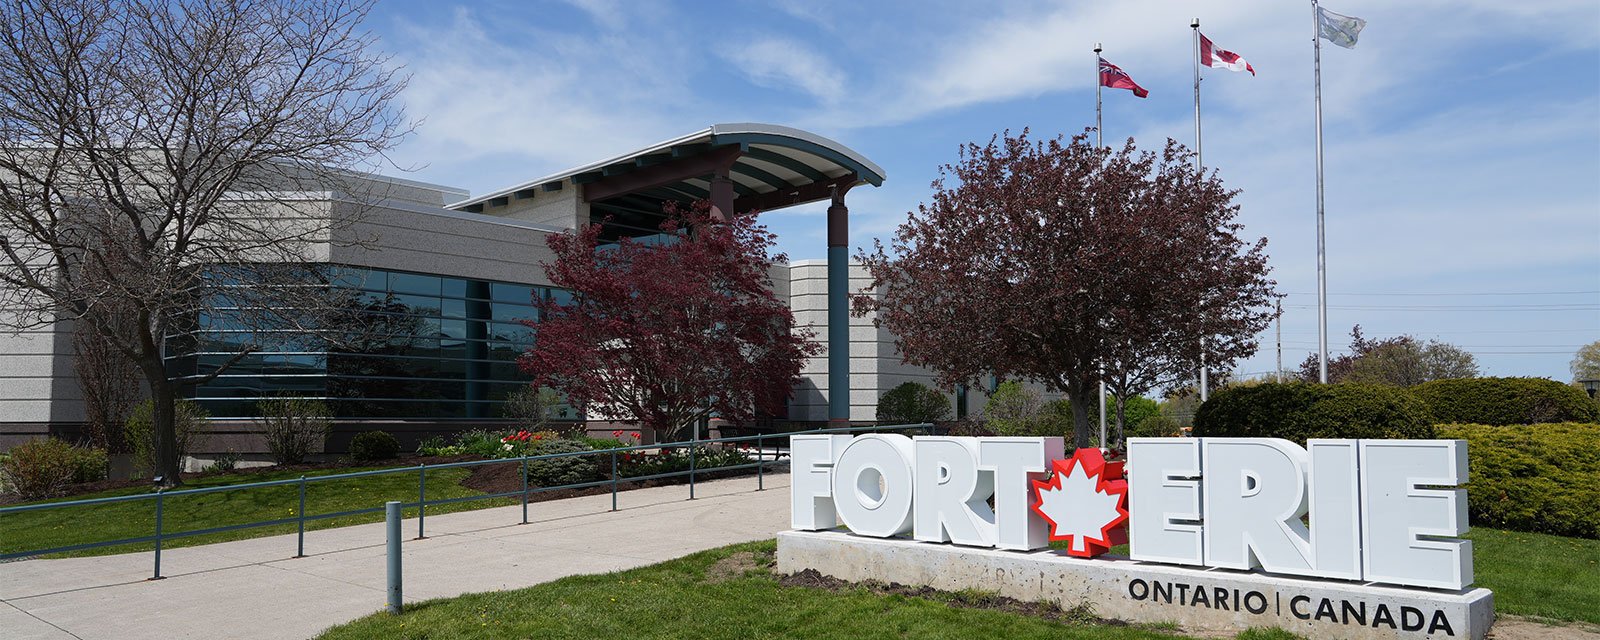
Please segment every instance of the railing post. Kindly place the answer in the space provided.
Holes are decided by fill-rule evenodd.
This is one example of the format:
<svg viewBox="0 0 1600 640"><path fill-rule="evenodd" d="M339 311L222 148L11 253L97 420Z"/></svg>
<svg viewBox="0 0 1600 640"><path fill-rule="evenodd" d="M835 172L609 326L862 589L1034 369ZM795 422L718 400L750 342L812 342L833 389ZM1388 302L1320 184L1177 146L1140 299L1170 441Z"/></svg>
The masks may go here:
<svg viewBox="0 0 1600 640"><path fill-rule="evenodd" d="M426 496L426 464L422 463L419 467L418 531L416 539L420 540L425 538L425 530L424 526L425 522Z"/></svg>
<svg viewBox="0 0 1600 640"><path fill-rule="evenodd" d="M163 540L164 488L158 488L155 501L155 526L154 559L154 571L151 580L163 580L161 573L161 559Z"/></svg>
<svg viewBox="0 0 1600 640"><path fill-rule="evenodd" d="M306 501L306 478L303 474L299 479L299 483L298 490L299 494L298 521L298 537L296 558L305 558L304 547L305 519Z"/></svg>
<svg viewBox="0 0 1600 640"><path fill-rule="evenodd" d="M615 449L610 450L611 474L611 497L612 503L611 512L617 511L618 472L617 457Z"/></svg>
<svg viewBox="0 0 1600 640"><path fill-rule="evenodd" d="M695 483L697 452L697 447L692 444L691 447L690 459L689 482L690 493L689 500L695 500Z"/></svg>
<svg viewBox="0 0 1600 640"><path fill-rule="evenodd" d="M402 503L398 501L388 501L385 506L386 520L387 574L387 610L392 614L400 614L403 608L402 595L401 534Z"/></svg>
<svg viewBox="0 0 1600 640"><path fill-rule="evenodd" d="M763 439L762 435L758 433L757 445L756 449L758 462L758 491L764 490L764 448L762 447Z"/></svg>
<svg viewBox="0 0 1600 640"><path fill-rule="evenodd" d="M529 496L528 473L528 458L526 452L522 457L521 469L522 503L522 520L521 524L528 524L528 502Z"/></svg>

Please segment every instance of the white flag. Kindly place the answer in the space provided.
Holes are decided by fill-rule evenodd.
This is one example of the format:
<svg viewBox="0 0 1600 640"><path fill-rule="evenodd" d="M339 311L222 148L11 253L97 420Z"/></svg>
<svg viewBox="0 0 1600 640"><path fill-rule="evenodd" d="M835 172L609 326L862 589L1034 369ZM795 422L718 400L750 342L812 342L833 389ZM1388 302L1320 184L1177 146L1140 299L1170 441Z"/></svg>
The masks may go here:
<svg viewBox="0 0 1600 640"><path fill-rule="evenodd" d="M1319 35L1337 45L1346 48L1354 48L1360 32L1364 27L1366 23L1363 19L1342 15L1318 6Z"/></svg>

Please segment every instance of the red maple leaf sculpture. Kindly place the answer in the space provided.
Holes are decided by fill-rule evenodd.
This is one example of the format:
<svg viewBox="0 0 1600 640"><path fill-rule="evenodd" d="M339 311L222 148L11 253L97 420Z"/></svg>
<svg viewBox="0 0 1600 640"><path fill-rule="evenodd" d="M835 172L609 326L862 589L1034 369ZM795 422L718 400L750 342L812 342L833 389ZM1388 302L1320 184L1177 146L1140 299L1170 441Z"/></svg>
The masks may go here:
<svg viewBox="0 0 1600 640"><path fill-rule="evenodd" d="M1093 557L1105 554L1111 547L1127 542L1127 482L1123 478L1124 462L1107 462L1099 449L1078 448L1070 459L1052 461L1054 473L1049 482L1033 481L1035 499L1030 508L1050 523L1049 540L1070 542L1066 553L1078 557Z"/></svg>

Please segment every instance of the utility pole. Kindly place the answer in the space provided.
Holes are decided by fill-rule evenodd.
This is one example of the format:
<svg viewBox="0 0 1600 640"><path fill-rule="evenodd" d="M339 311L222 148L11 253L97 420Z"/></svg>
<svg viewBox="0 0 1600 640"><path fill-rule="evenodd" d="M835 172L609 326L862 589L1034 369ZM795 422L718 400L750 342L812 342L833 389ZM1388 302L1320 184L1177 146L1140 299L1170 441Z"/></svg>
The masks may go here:
<svg viewBox="0 0 1600 640"><path fill-rule="evenodd" d="M1277 315L1275 320L1276 324L1276 349L1277 353L1276 366L1276 381L1281 384L1283 380L1281 317L1282 313L1281 300L1276 303Z"/></svg>

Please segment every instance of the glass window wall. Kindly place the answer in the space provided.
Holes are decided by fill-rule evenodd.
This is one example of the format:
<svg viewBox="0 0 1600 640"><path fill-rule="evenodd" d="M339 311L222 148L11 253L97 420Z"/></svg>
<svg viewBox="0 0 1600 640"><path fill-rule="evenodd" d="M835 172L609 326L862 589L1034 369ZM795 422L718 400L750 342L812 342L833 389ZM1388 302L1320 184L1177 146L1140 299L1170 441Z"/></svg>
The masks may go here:
<svg viewBox="0 0 1600 640"><path fill-rule="evenodd" d="M237 355L246 344L262 349L239 359L219 376L189 391L189 395L217 417L252 417L259 398L287 394L325 399L338 418L468 419L501 417L505 396L529 383L514 361L532 345L537 331L523 322L537 319L534 297L565 296L565 292L542 287L332 265L324 270L330 287L351 306L335 329L342 332L337 340L319 341L321 349L306 349L306 340L271 340L247 329L227 288L248 285L248 275L222 269L213 281L221 285L205 311L196 315L193 330L169 339L169 366L175 374L209 374Z"/></svg>

